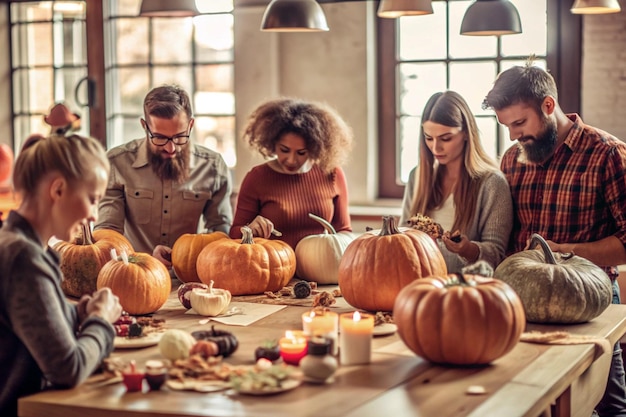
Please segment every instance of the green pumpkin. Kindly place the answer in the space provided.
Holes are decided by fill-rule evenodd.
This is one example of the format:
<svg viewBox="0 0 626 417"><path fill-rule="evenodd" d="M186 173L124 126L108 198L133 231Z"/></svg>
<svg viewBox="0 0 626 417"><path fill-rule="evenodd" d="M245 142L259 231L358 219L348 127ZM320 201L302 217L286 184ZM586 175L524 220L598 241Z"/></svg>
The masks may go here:
<svg viewBox="0 0 626 417"><path fill-rule="evenodd" d="M526 250L509 256L495 269L494 276L510 285L518 294L524 305L527 321L537 323L550 323L569 324L586 322L598 316L612 303L612 284L606 273L600 268L585 258L569 254L553 253L543 238L537 234L532 234L530 248L540 245L541 250Z"/></svg>

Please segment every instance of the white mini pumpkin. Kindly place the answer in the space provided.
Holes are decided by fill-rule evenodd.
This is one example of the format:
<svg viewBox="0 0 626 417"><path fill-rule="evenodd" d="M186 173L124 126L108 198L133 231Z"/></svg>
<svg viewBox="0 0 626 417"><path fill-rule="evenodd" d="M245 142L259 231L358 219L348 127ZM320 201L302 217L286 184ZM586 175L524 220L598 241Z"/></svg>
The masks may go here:
<svg viewBox="0 0 626 417"><path fill-rule="evenodd" d="M223 289L219 289L213 288L214 284L212 279L208 288L193 288L189 294L189 298L191 306L197 313L206 316L216 316L227 310L231 300L231 295L230 291Z"/></svg>

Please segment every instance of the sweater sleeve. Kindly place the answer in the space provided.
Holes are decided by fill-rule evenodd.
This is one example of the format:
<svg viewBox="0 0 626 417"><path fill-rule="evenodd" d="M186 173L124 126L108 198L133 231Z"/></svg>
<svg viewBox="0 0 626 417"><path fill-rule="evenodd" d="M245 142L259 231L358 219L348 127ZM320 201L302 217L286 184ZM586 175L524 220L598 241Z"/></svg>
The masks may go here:
<svg viewBox="0 0 626 417"><path fill-rule="evenodd" d="M338 193L334 201L334 215L331 223L337 232L345 231L350 232L352 231L351 222L349 211L349 203L347 182L345 176L345 174L342 169L338 167L335 171L336 174L335 179L335 183Z"/></svg>
<svg viewBox="0 0 626 417"><path fill-rule="evenodd" d="M494 268L501 262L504 257L512 228L513 220L513 210L512 199L508 183L501 172L497 171L485 178L482 188L481 189L476 213L477 217L477 228L479 237L473 242L479 246L480 254L479 259L486 261Z"/></svg>
<svg viewBox="0 0 626 417"><path fill-rule="evenodd" d="M255 182L264 181L263 177L258 179L258 175L255 175L255 169L247 173L242 182L239 191L236 206L234 218L229 234L231 238L242 238L241 227L250 223L260 212L260 202L257 195Z"/></svg>

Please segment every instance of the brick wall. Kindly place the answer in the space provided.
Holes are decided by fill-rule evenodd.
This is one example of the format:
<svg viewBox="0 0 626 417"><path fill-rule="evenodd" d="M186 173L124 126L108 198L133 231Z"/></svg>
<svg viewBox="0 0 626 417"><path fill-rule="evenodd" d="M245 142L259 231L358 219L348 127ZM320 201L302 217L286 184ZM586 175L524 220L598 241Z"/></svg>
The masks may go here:
<svg viewBox="0 0 626 417"><path fill-rule="evenodd" d="M582 100L582 110L583 120L588 124L606 131L626 141L626 9L620 13L604 15L588 15L583 17Z"/></svg>

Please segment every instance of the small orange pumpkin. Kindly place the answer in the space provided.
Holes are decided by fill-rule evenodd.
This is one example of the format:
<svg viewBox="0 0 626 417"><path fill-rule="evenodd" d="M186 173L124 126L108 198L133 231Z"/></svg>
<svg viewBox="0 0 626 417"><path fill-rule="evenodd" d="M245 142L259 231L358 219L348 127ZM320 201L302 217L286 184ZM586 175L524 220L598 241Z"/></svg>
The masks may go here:
<svg viewBox="0 0 626 417"><path fill-rule="evenodd" d="M338 283L344 298L353 307L371 311L392 311L396 295L403 287L417 279L433 275L447 275L447 269L443 256L434 241L426 233L413 229L401 231L397 228L394 216L384 216L380 233L368 232L358 237L348 245L340 261L338 273Z"/></svg>
<svg viewBox="0 0 626 417"><path fill-rule="evenodd" d="M394 303L393 316L401 339L414 353L434 363L457 365L480 365L487 364L509 352L517 344L525 327L526 320L522 301L510 286L500 280L474 275L453 274L445 276L434 276L414 281L401 290Z"/></svg>
<svg viewBox="0 0 626 417"><path fill-rule="evenodd" d="M128 240L122 235L112 230L99 230L92 232L89 226L82 224L80 233L71 242L59 241L53 245L53 249L57 250L61 256L60 267L64 277L61 287L66 295L74 297L80 297L85 294L91 294L97 289L97 279L100 271L110 258L111 249L121 252L132 253L133 249Z"/></svg>
<svg viewBox="0 0 626 417"><path fill-rule="evenodd" d="M125 311L132 315L138 315L151 313L161 308L168 298L171 291L171 280L168 269L158 260L149 254L139 252L128 255L124 253L120 256L110 260L101 268L97 281L97 288L109 287L113 293L119 297L120 303Z"/></svg>
<svg viewBox="0 0 626 417"><path fill-rule="evenodd" d="M207 244L220 239L229 238L226 233L217 231L212 233L202 234L183 234L176 240L172 248L172 252L171 256L172 262L172 266L179 280L183 282L200 282L197 272L196 264L198 255Z"/></svg>
<svg viewBox="0 0 626 417"><path fill-rule="evenodd" d="M220 239L205 246L198 256L197 263L197 270L200 280L206 284L213 280L216 287L231 291L232 295L260 294L267 291L278 291L286 285L294 275L296 267L296 263L294 250L284 241L259 238L252 239L252 230L245 225L242 229L242 237L241 241L233 239Z"/></svg>
<svg viewBox="0 0 626 417"><path fill-rule="evenodd" d="M12 149L8 145L4 144L0 144L0 185L3 185L9 182L12 173L14 156Z"/></svg>

